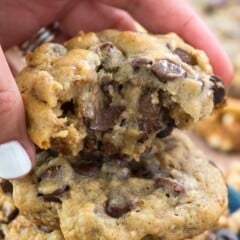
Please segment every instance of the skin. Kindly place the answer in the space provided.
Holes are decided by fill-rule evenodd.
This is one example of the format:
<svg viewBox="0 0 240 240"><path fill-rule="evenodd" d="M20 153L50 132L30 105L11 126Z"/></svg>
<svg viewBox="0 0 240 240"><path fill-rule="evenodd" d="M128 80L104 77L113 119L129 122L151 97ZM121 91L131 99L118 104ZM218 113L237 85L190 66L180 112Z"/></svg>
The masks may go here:
<svg viewBox="0 0 240 240"><path fill-rule="evenodd" d="M1 47L0 50L0 126L5 126L1 128L0 140L0 144L12 140L17 140L21 143L28 153L32 161L34 161L35 153L35 149L33 144L27 136L23 103L11 72L6 62L3 51L28 39L42 27L47 25L56 20L60 21L61 31L57 39L65 39L77 33L80 29L84 31L98 31L108 28L115 28L123 30L135 30L135 26L134 19L140 23L149 31L155 33L177 32L185 41L197 48L204 50L207 54L213 67L214 73L220 76L226 84L231 80L233 73L233 69L229 59L217 40L206 25L187 3L183 0L70 0L7 0L0 0L0 43Z"/></svg>

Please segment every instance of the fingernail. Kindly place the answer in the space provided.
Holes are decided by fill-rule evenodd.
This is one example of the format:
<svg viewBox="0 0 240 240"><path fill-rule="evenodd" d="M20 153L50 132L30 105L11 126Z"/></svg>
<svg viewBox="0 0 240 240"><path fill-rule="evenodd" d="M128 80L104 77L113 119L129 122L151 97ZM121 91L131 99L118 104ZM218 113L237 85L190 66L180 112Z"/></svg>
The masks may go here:
<svg viewBox="0 0 240 240"><path fill-rule="evenodd" d="M16 141L11 141L0 145L0 177L4 179L11 179L20 177L28 173L31 169L31 161L26 152L20 143Z"/></svg>

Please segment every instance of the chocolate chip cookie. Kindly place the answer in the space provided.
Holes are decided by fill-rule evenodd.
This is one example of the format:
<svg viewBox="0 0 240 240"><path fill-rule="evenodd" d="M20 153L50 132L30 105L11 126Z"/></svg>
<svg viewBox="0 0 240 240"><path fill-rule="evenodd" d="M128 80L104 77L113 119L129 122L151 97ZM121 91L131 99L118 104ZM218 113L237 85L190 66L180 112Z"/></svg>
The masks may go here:
<svg viewBox="0 0 240 240"><path fill-rule="evenodd" d="M27 66L17 77L17 83L22 94L26 109L28 132L33 141L42 149L52 149L67 155L76 155L84 148L94 151L101 149L107 157L118 154L123 154L137 160L141 154L148 148L156 135L161 138L169 135L174 127L183 128L208 115L224 101L225 90L221 81L218 77L212 75L212 69L205 54L201 51L193 48L185 43L174 34L162 35L152 35L145 33L111 30L96 33L80 34L63 45L54 43L45 44L41 46L27 56Z"/></svg>
<svg viewBox="0 0 240 240"><path fill-rule="evenodd" d="M118 154L113 157L107 157L100 151L91 151L86 149L76 157L64 157L56 155L50 151L45 151L39 154L36 166L30 175L18 180L13 180L13 196L15 204L23 214L38 224L61 230L66 240L74 240L78 239L85 240L93 239L110 240L123 240L184 239L198 235L216 223L219 217L225 211L227 203L226 189L223 178L219 170L206 159L192 144L186 136L179 132L175 131L170 136L160 139L155 139L151 148L141 156L140 160L136 161L125 155Z"/></svg>
<svg viewBox="0 0 240 240"><path fill-rule="evenodd" d="M15 206L11 195L12 193L12 186L10 182L6 181L1 181L0 184L0 240L64 240L63 236L59 230L55 230L47 226L41 225L36 225L19 213L19 210Z"/></svg>

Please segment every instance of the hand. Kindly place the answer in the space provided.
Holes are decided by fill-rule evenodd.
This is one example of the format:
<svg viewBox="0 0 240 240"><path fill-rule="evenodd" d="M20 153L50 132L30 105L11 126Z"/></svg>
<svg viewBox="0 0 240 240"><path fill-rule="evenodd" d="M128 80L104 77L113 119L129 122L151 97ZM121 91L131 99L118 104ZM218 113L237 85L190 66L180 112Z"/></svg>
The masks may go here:
<svg viewBox="0 0 240 240"><path fill-rule="evenodd" d="M113 28L129 30L135 30L136 26L134 20L135 19L145 27L149 31L155 33L160 33L175 32L192 45L197 48L203 49L208 55L214 70L215 74L220 76L226 83L230 81L233 73L232 67L228 58L218 42L206 25L184 0L51 0L53 1L43 0L34 1L28 0L20 0L16 1L2 0L0 3L1 14L0 15L0 43L4 50L29 38L39 30L43 26L45 26L56 20L60 21L61 31L61 35L57 38L64 39L70 37L80 30L89 31L97 31L108 28ZM0 137L0 165L0 177L9 178L14 178L26 174L31 168L30 161L23 149L25 149L33 163L35 155L34 146L29 139L26 132L25 120L23 103L12 75L6 63L2 50L0 49L0 124L1 128ZM9 142L13 140L17 141L21 144L16 146L16 142ZM9 152L9 147L13 150ZM21 152L15 152L16 149Z"/></svg>

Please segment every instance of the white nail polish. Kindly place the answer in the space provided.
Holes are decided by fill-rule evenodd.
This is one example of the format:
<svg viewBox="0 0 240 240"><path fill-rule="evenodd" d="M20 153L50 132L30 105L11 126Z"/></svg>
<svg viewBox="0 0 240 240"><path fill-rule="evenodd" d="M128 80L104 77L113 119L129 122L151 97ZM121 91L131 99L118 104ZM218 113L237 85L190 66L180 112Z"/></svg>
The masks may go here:
<svg viewBox="0 0 240 240"><path fill-rule="evenodd" d="M31 169L31 161L28 155L20 143L16 141L12 141L2 144L0 144L0 178L7 179L11 179L19 177L24 175L28 173Z"/></svg>

